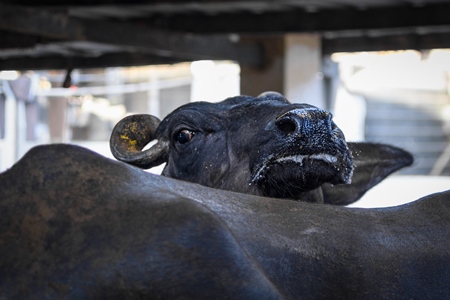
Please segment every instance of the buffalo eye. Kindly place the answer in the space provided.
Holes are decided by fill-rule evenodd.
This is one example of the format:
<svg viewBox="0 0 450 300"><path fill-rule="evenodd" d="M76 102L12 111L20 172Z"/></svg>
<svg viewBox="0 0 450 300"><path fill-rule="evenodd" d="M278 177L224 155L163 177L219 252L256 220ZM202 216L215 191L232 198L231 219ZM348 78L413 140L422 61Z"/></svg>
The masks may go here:
<svg viewBox="0 0 450 300"><path fill-rule="evenodd" d="M175 139L178 143L183 144L184 144L188 142L193 138L194 134L194 132L186 129L184 129L180 131L175 135Z"/></svg>

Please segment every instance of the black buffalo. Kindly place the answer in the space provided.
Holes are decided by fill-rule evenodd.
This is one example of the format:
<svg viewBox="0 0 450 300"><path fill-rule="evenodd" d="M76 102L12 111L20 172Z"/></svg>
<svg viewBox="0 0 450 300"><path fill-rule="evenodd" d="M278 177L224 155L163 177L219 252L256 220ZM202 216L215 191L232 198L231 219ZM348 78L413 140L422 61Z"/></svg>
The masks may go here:
<svg viewBox="0 0 450 300"><path fill-rule="evenodd" d="M285 299L448 299L450 295L450 191L429 196L413 203L397 207L378 209L360 209L276 199L219 190L148 173L129 165L107 159L82 148L66 145L35 147L9 170L0 175L0 299Z"/></svg>
<svg viewBox="0 0 450 300"><path fill-rule="evenodd" d="M135 115L125 118L116 125L111 136L111 150L115 157L120 160L142 168L149 168L167 162L162 175L220 189L256 195L337 204L349 204L359 199L362 194L389 174L412 163L412 156L403 150L386 145L363 143L346 143L343 133L333 121L331 113L307 104L292 104L281 95L276 93L267 93L256 98L245 96L230 98L218 103L197 102L184 105L170 114L161 122L155 117L148 115ZM145 145L154 139L158 142L149 149L141 151ZM349 186L335 186L342 183Z"/></svg>

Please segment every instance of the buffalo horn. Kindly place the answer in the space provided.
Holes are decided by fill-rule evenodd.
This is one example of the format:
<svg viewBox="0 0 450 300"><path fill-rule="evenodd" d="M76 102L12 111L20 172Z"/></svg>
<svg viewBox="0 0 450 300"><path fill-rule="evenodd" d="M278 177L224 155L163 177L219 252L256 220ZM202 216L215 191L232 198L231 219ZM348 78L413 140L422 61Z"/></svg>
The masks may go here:
<svg viewBox="0 0 450 300"><path fill-rule="evenodd" d="M158 126L161 121L157 118L153 116L144 114L138 114L125 117L117 123L112 132L110 140L110 149L115 158L119 160L136 166L141 168L146 169L159 165L165 162L168 145L168 141L162 140L159 141L149 149L142 151L143 148L150 142L155 139L154 134Z"/></svg>

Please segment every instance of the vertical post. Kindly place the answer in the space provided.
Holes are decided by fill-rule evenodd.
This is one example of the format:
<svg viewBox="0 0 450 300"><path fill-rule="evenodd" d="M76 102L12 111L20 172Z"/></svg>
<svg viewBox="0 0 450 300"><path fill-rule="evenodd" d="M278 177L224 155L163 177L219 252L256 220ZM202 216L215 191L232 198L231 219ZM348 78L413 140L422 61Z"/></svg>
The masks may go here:
<svg viewBox="0 0 450 300"><path fill-rule="evenodd" d="M9 86L8 81L4 80L0 84L5 97L4 110L5 108L5 130L3 139L0 139L0 172L5 170L13 165L18 159L17 146L17 105L16 100Z"/></svg>
<svg viewBox="0 0 450 300"><path fill-rule="evenodd" d="M156 70L152 68L150 71L149 78L149 84L150 84L148 92L148 113L157 117L161 117L160 114L160 102L159 97L160 99L159 91L160 93L159 86L159 80L158 75Z"/></svg>
<svg viewBox="0 0 450 300"><path fill-rule="evenodd" d="M255 43L259 43L264 46L265 58L264 65L257 67L241 66L241 72L240 76L241 82L241 95L257 96L264 92L271 91L283 93L283 71L285 47L284 42L284 37L276 36L260 37L247 38L243 41L249 41Z"/></svg>
<svg viewBox="0 0 450 300"><path fill-rule="evenodd" d="M323 82L321 44L321 39L319 34L290 34L285 36L284 82L284 94L291 102L302 103L307 103L322 108L327 108L324 97Z"/></svg>
<svg viewBox="0 0 450 300"><path fill-rule="evenodd" d="M50 137L50 143L58 143L67 142L66 137L67 132L66 127L67 127L66 116L67 107L68 103L67 102L67 98L63 96L48 97L48 122Z"/></svg>

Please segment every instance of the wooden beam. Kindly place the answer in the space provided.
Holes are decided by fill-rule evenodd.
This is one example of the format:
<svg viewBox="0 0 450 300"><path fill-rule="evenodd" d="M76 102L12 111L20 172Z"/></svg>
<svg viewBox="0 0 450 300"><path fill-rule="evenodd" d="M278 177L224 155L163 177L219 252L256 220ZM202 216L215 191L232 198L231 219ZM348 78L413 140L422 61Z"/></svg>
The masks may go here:
<svg viewBox="0 0 450 300"><path fill-rule="evenodd" d="M372 51L399 50L404 50L408 49L415 50L425 50L437 48L450 48L450 32L446 33L434 33L422 35L415 33L411 33L399 35L381 36L376 37L370 36L348 37L343 37L330 39L322 38L322 54L330 54L338 52L349 52Z"/></svg>
<svg viewBox="0 0 450 300"><path fill-rule="evenodd" d="M181 62L183 61L173 58L166 58L138 53L110 53L96 57L70 57L58 55L53 55L34 57L30 56L22 57L10 57L6 59L0 59L0 70L27 70L70 69L75 69L102 68L116 66L136 66L147 65L170 64Z"/></svg>
<svg viewBox="0 0 450 300"><path fill-rule="evenodd" d="M325 9L311 12L298 8L291 9L287 11L275 11L258 14L252 14L247 12L227 13L212 15L200 14L196 15L188 14L177 14L170 16L163 15L141 19L150 26L155 26L163 29L182 30L198 33L224 33L228 32L243 33L258 33L319 32L349 30L363 30L389 28L416 27L450 25L450 3L446 3L430 4L420 7L407 5L369 8L365 10L350 8Z"/></svg>
<svg viewBox="0 0 450 300"><path fill-rule="evenodd" d="M74 6L87 6L110 5L125 5L129 4L140 5L177 5L181 4L206 5L217 4L221 5L226 4L235 4L248 3L256 5L268 4L266 5L274 4L272 0L200 0L191 1L181 0L38 0L40 1L32 0L0 0L1 3L38 6L36 5L55 6L67 5ZM290 0L277 0L281 4L289 4L293 2ZM334 4L337 0L320 0L325 3L330 2ZM344 0L344 3L348 3L348 0ZM307 1L298 1L301 3Z"/></svg>
<svg viewBox="0 0 450 300"><path fill-rule="evenodd" d="M19 34L7 31L0 30L0 49L4 49L23 48L32 47L37 44L43 43L50 42L49 40L43 39L39 37L30 35Z"/></svg>
<svg viewBox="0 0 450 300"><path fill-rule="evenodd" d="M53 5L83 5L102 5L125 4L181 4L187 2L182 0L61 0L39 0L38 2L34 0L0 0L1 3L15 4L26 5L44 5L48 6ZM202 3L220 3L225 0L198 0L195 2ZM234 2L240 2L243 0L226 0L231 3ZM245 0L251 2L266 2L259 0Z"/></svg>
<svg viewBox="0 0 450 300"><path fill-rule="evenodd" d="M71 17L61 13L54 13L44 10L11 5L0 5L0 29L25 34L33 35L45 38L75 41L88 41L134 48L141 52L166 57L173 57L186 60L211 59L227 59L257 65L262 61L262 48L256 45L245 45L234 43L226 36L201 36L183 33L171 32L164 30L156 30L149 27L117 22L92 20Z"/></svg>

